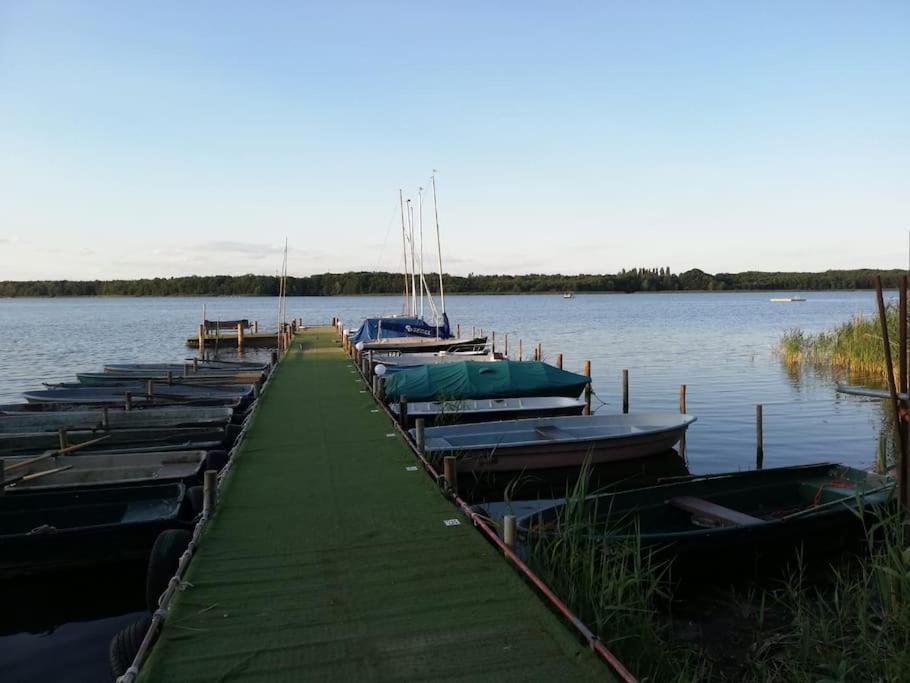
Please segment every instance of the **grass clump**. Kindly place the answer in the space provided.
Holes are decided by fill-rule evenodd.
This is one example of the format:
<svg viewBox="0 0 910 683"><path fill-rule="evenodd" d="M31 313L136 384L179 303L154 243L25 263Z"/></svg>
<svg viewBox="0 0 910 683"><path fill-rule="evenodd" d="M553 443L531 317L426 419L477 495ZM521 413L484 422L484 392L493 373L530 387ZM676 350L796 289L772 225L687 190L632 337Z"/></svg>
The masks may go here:
<svg viewBox="0 0 910 683"><path fill-rule="evenodd" d="M783 359L789 364L809 363L855 374L861 374L886 380L883 342L878 317L858 315L828 331L812 334L797 328L785 330L779 342L778 349ZM886 316L893 353L896 357L899 337L898 313L895 306L888 305Z"/></svg>

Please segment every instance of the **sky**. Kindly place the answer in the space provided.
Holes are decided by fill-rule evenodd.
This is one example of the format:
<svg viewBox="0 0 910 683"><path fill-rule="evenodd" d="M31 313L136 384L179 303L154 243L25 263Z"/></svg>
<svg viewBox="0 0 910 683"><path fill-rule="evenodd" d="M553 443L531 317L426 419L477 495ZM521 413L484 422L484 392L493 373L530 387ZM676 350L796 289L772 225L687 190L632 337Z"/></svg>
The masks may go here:
<svg viewBox="0 0 910 683"><path fill-rule="evenodd" d="M430 174L436 169L444 270L454 273L608 273L635 267L699 268L711 272L907 266L910 223L910 2L643 1L557 2L139 2L0 0L0 280L127 278L205 274L276 273L287 237L289 274L401 269L400 187L415 200L424 186L426 260L435 261Z"/></svg>

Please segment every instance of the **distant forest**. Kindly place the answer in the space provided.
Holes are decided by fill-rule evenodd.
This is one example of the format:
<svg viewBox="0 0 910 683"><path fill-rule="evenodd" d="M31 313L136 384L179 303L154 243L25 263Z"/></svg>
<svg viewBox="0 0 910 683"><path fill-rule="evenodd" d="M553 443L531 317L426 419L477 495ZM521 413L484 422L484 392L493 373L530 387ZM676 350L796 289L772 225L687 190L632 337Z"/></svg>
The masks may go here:
<svg viewBox="0 0 910 683"><path fill-rule="evenodd" d="M708 274L696 268L677 274L666 268L637 268L613 274L550 275L544 274L443 276L447 293L491 294L565 292L715 291L732 290L801 290L868 289L874 287L873 277L880 274L886 287L896 287L903 270L831 270L817 273L797 272L750 272ZM250 274L239 276L196 276L131 280L94 280L0 281L0 297L115 296L276 296L278 292L278 277ZM383 272L349 272L345 273L328 273L288 279L288 295L293 296L317 296L383 294L396 294L403 291L403 274ZM428 279L432 291L437 289L436 275Z"/></svg>

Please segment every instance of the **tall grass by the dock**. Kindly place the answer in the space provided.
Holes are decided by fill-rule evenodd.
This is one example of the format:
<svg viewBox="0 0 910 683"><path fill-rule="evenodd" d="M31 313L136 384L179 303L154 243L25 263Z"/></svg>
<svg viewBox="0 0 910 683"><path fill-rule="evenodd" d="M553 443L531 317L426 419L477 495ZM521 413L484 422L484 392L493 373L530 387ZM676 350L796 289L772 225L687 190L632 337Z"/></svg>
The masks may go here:
<svg viewBox="0 0 910 683"><path fill-rule="evenodd" d="M812 334L797 328L786 330L779 341L779 351L783 359L790 364L809 363L819 366L824 366L847 373L887 379L884 373L885 364L881 328L877 316L858 315L828 331ZM886 313L892 352L896 357L899 335L897 308L889 304Z"/></svg>
<svg viewBox="0 0 910 683"><path fill-rule="evenodd" d="M873 524L866 528L866 549L861 555L843 555L810 573L798 552L794 551L795 569L778 579L755 581L731 590L722 607L708 606L707 621L716 620L720 608L733 613L724 620L737 632L730 642L746 643L731 655L728 642L709 642L709 635L685 636L673 625L674 589L669 579L670 565L655 561L639 541L620 543L606 541L592 526L592 511L584 506L586 487L583 477L567 499L567 505L557 524L529 534L524 543L532 566L639 679L658 681L794 681L807 683L864 680L895 682L910 680L910 551L907 547L902 513L893 508L880 511Z"/></svg>

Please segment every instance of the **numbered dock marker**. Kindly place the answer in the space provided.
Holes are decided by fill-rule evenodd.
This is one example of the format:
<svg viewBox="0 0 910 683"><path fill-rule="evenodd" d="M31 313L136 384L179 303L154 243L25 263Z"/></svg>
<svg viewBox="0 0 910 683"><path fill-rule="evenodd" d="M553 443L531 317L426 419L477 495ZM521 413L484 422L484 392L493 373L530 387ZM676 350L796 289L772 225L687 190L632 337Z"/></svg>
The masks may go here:
<svg viewBox="0 0 910 683"><path fill-rule="evenodd" d="M405 470L410 472L417 471L418 471L419 468L416 466L412 465L406 467Z"/></svg>
<svg viewBox="0 0 910 683"><path fill-rule="evenodd" d="M444 520L444 525L448 527L457 526L461 525L461 523L459 519L446 519L448 520Z"/></svg>

